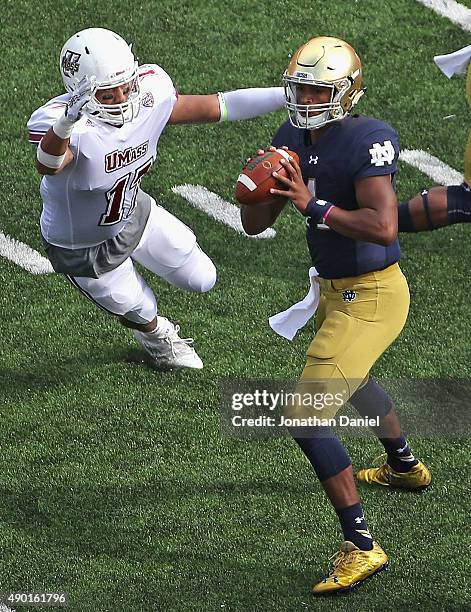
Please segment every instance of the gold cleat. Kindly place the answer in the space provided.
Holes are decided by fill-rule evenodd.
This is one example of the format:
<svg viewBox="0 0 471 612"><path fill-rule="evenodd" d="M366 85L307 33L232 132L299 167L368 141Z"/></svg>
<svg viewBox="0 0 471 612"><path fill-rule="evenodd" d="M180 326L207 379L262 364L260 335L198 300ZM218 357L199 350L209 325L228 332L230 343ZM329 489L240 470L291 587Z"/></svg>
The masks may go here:
<svg viewBox="0 0 471 612"><path fill-rule="evenodd" d="M404 473L395 471L386 463L377 468L369 468L360 470L355 474L355 478L359 481L369 484L378 484L384 486L397 487L412 490L424 489L430 485L432 478L430 471L420 460L417 465L413 466L409 471Z"/></svg>
<svg viewBox="0 0 471 612"><path fill-rule="evenodd" d="M329 576L312 587L313 593L317 595L323 595L339 593L350 591L368 578L381 571L387 568L388 558L386 554L378 544L374 542L372 550L366 551L362 550L357 547L350 541L344 541L340 550L336 555L333 561L333 568Z"/></svg>

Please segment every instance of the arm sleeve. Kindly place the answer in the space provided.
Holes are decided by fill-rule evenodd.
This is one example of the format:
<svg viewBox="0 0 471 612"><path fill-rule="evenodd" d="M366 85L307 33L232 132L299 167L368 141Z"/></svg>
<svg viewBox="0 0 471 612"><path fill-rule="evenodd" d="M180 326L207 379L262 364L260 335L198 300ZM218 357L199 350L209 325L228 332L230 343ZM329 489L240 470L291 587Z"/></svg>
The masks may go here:
<svg viewBox="0 0 471 612"><path fill-rule="evenodd" d="M221 116L220 121L229 120L229 121L249 119L263 115L280 109L285 106L285 100L284 89L281 87L269 87L265 88L253 88L243 89L227 92L219 92L218 95L221 112Z"/></svg>

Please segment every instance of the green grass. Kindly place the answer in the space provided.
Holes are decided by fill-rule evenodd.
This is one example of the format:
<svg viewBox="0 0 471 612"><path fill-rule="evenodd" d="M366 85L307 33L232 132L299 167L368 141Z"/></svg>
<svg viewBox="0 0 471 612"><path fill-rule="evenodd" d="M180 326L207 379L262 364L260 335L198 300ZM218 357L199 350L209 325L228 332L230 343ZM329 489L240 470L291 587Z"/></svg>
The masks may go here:
<svg viewBox="0 0 471 612"><path fill-rule="evenodd" d="M181 324L184 335L193 335L206 367L202 371L161 374L147 368L130 334L77 294L60 276L34 277L3 258L0 262L2 351L0 357L0 590L67 591L72 611L340 610L429 609L463 610L471 606L467 568L470 465L467 431L458 439L411 437L412 446L434 471L434 487L420 495L362 488L361 493L370 526L391 557L391 569L347 598L313 601L308 590L313 580L321 577L341 538L335 516L303 456L289 439L246 441L221 436L218 381L227 377L296 380L313 330L305 328L291 345L269 331L266 318L305 295L308 261L301 219L290 209L278 221L275 241L249 241L185 204L170 188L185 182L203 185L230 200L241 163L259 146L267 143L284 117L283 112L241 124L169 128L161 142L158 162L143 186L191 228L218 267L219 283L206 295L185 294L144 272L159 297L161 312ZM65 39L75 31L91 25L110 27L132 41L141 60L161 63L183 93L206 93L238 87L278 84L290 52L311 36L324 33L341 36L355 45L364 62L367 91L360 108L394 124L404 147L427 150L461 172L469 118L462 80L446 80L432 63L432 56L468 45L468 34L412 0L313 3L184 1L151 3L2 0L2 111L0 151L2 190L0 230L40 250L38 181L24 126L31 112L61 89L57 55ZM431 234L402 237L403 266L412 290L411 314L402 335L376 364L375 376L387 378L470 378L469 227L459 226ZM345 440L355 466L365 465L381 451L373 438ZM431 181L401 162L398 186L401 200Z"/></svg>

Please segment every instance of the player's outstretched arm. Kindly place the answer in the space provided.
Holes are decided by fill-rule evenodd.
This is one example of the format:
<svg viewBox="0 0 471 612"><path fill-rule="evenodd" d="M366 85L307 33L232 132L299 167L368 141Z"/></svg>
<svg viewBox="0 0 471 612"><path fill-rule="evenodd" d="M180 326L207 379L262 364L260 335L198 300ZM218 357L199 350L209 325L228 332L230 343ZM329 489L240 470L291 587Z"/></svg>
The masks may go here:
<svg viewBox="0 0 471 612"><path fill-rule="evenodd" d="M454 185L446 187L438 186L423 190L408 201L400 202L398 210L398 226L400 232L415 232L428 231L454 224L471 222L471 133L470 131L465 152L464 169L464 183L460 185ZM466 86L466 95L468 103L471 104L471 45L452 53L434 56L434 60L442 72L450 79L454 74L461 75L467 73Z"/></svg>
<svg viewBox="0 0 471 612"><path fill-rule="evenodd" d="M229 120L229 121L249 119L284 108L285 102L284 91L282 87L270 87L266 88L256 88L242 89L228 92L206 95L180 95L175 104L169 120L169 124L202 123L208 123Z"/></svg>
<svg viewBox="0 0 471 612"><path fill-rule="evenodd" d="M426 188L409 200L399 204L398 211L398 228L399 232L416 232L427 231L443 227L449 225L448 215L447 194L447 187L436 186L428 190Z"/></svg>

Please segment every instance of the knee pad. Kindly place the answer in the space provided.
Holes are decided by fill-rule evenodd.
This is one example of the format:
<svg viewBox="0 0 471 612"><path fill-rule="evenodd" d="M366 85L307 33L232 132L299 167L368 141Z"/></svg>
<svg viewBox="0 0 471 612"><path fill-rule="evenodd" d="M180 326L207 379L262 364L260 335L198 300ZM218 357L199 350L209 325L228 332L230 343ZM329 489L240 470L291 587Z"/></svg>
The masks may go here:
<svg viewBox="0 0 471 612"><path fill-rule="evenodd" d="M201 249L198 244L195 244L189 256L181 266L167 273L164 277L167 281L182 289L198 292L207 292L213 287L217 279L217 274L215 266L211 260Z"/></svg>
<svg viewBox="0 0 471 612"><path fill-rule="evenodd" d="M200 248L197 243L194 248L199 251L198 263L197 263L189 277L188 282L189 288L193 291L202 292L206 292L212 289L216 282L217 278L217 271L212 261Z"/></svg>
<svg viewBox="0 0 471 612"><path fill-rule="evenodd" d="M126 260L117 268L103 275L99 279L83 277L67 277L77 289L89 299L112 315L123 316L136 323L146 323L152 321L156 315L157 309L156 299L152 291L143 278L137 271L130 260Z"/></svg>
<svg viewBox="0 0 471 612"><path fill-rule="evenodd" d="M355 408L359 414L363 417L373 418L379 416L380 419L386 416L392 408L392 402L389 396L371 377L366 384L355 392L351 397L349 401Z"/></svg>

